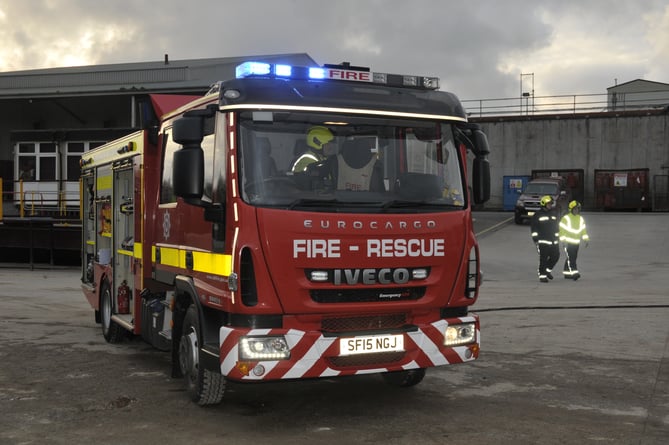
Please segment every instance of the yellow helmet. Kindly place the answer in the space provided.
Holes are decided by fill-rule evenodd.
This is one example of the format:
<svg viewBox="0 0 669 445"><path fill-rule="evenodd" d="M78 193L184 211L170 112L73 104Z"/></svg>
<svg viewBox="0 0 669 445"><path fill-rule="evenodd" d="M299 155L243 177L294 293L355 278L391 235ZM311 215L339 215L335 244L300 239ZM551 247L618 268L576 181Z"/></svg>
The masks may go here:
<svg viewBox="0 0 669 445"><path fill-rule="evenodd" d="M553 198L547 194L540 199L540 203L542 207L544 207L548 205L550 202L552 205L553 201Z"/></svg>
<svg viewBox="0 0 669 445"><path fill-rule="evenodd" d="M577 207L580 207L580 203L578 201L574 200L568 204L569 211Z"/></svg>
<svg viewBox="0 0 669 445"><path fill-rule="evenodd" d="M323 146L334 139L332 132L327 128L323 126L315 126L310 128L307 134L306 141L307 145L317 150L322 150Z"/></svg>

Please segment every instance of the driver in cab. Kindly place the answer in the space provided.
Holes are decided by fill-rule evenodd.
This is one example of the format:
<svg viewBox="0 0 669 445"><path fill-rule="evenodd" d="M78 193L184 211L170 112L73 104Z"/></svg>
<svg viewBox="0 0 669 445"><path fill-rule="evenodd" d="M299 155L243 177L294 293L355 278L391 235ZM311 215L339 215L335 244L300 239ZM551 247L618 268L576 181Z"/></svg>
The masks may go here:
<svg viewBox="0 0 669 445"><path fill-rule="evenodd" d="M334 137L332 133L327 127L321 126L313 126L308 130L306 140L307 150L298 157L293 163L291 169L293 173L302 173L306 172L309 165L321 162L336 151L334 144Z"/></svg>

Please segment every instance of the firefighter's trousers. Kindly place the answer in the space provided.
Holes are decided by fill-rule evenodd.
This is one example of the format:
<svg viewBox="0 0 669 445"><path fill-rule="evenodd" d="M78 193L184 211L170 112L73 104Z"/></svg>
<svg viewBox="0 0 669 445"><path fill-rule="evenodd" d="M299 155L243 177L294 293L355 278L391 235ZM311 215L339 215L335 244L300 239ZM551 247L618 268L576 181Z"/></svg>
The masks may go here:
<svg viewBox="0 0 669 445"><path fill-rule="evenodd" d="M576 264L579 249L579 245L577 242L576 244L566 243L564 247L566 257L563 270L563 274L565 278L573 278L577 275L580 275Z"/></svg>
<svg viewBox="0 0 669 445"><path fill-rule="evenodd" d="M559 250L559 245L557 242L547 241L540 241L537 244L537 248L539 256L539 265L538 274L540 279L547 278L555 265L558 262L560 253Z"/></svg>

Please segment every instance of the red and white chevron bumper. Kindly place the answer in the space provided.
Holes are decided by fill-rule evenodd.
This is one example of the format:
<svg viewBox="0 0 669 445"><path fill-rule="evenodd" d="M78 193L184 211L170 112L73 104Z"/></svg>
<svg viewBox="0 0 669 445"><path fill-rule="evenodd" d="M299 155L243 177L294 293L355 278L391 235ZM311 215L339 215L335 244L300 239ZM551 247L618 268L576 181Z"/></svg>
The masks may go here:
<svg viewBox="0 0 669 445"><path fill-rule="evenodd" d="M362 335L354 335L349 333L327 334L317 331L304 331L293 329L249 329L222 327L220 331L220 349L221 373L229 379L242 381L259 381L342 376L407 370L461 363L474 360L478 357L480 346L480 328L478 315L471 314L465 317L444 319L406 331L381 332ZM286 349L286 359L240 359L240 345L245 343L246 339L263 340L268 338L277 339ZM343 350L358 345L363 349L353 352Z"/></svg>

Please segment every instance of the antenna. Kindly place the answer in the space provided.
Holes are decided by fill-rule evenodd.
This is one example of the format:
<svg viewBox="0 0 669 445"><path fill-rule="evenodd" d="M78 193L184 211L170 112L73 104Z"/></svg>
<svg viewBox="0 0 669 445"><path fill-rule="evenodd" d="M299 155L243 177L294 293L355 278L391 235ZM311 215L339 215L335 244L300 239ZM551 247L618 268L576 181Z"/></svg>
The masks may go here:
<svg viewBox="0 0 669 445"><path fill-rule="evenodd" d="M523 114L523 98L525 103L525 114L529 114L531 109L534 113L534 73L520 73L520 114ZM523 87L524 79L529 77L530 79L529 92Z"/></svg>

